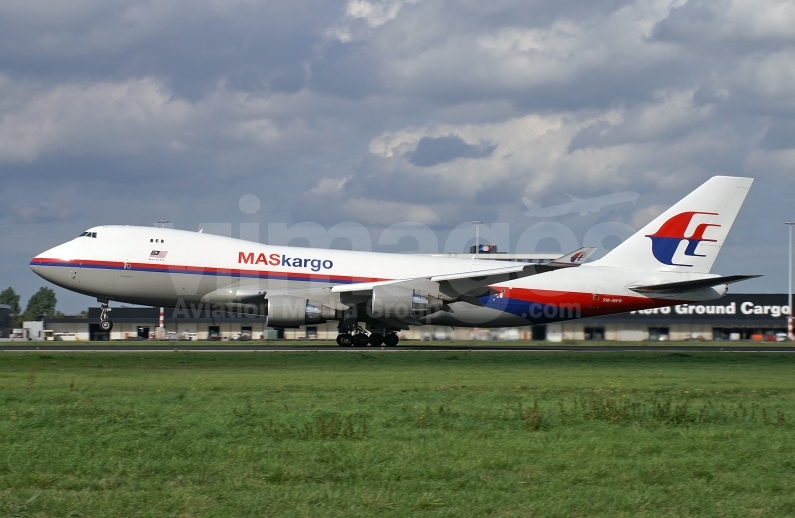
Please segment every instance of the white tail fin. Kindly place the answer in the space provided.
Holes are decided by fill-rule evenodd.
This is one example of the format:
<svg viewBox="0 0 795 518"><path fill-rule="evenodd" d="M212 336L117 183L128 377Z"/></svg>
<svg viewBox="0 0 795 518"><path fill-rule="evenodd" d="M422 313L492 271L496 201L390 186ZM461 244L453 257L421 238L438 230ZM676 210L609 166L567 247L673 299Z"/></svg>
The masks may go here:
<svg viewBox="0 0 795 518"><path fill-rule="evenodd" d="M718 253L753 182L753 178L716 176L710 179L603 257L591 264L618 268L696 273L709 273Z"/></svg>

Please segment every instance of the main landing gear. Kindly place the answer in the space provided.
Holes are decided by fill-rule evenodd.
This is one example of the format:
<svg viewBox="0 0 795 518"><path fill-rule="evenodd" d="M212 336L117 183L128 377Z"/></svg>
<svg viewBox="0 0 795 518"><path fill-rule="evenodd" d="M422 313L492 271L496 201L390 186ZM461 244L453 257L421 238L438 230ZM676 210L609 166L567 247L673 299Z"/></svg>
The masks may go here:
<svg viewBox="0 0 795 518"><path fill-rule="evenodd" d="M113 327L113 324L109 317L109 312L112 310L109 306L109 301L106 299L96 299L101 305L100 321L99 326L100 330L107 332L111 331Z"/></svg>
<svg viewBox="0 0 795 518"><path fill-rule="evenodd" d="M344 347L365 347L369 346L374 347L378 347L384 345L391 347L398 345L399 341L399 337L395 331L388 331L384 334L380 332L373 332L368 335L366 331L362 328L357 326L356 328L350 330L344 327L340 327L340 332L336 339L338 345Z"/></svg>
<svg viewBox="0 0 795 518"><path fill-rule="evenodd" d="M397 346L399 342L399 338L396 332L390 332L385 336L384 341L386 346L391 347Z"/></svg>

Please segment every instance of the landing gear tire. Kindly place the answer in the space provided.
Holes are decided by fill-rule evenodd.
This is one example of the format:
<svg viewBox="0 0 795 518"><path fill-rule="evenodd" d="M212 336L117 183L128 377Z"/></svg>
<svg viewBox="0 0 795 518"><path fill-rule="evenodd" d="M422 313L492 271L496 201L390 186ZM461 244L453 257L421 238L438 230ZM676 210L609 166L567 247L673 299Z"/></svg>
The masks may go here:
<svg viewBox="0 0 795 518"><path fill-rule="evenodd" d="M113 325L112 321L109 318L110 307L109 306L109 300L105 299L101 299L97 299L101 306L100 318L100 322L99 326L101 331L108 332L112 329Z"/></svg>
<svg viewBox="0 0 795 518"><path fill-rule="evenodd" d="M395 333L388 333L384 339L385 345L389 347L393 347L398 345L399 341L399 336Z"/></svg>
<svg viewBox="0 0 795 518"><path fill-rule="evenodd" d="M381 346L384 342L384 335L383 335L379 333L373 333L368 337L368 342L370 346L377 347Z"/></svg>
<svg viewBox="0 0 795 518"><path fill-rule="evenodd" d="M338 345L342 347L347 347L352 346L353 342L353 338L350 334L342 333L337 336L336 340Z"/></svg>
<svg viewBox="0 0 795 518"><path fill-rule="evenodd" d="M357 347L367 347L369 338L366 334L362 333L357 333L357 334L353 336L353 344Z"/></svg>

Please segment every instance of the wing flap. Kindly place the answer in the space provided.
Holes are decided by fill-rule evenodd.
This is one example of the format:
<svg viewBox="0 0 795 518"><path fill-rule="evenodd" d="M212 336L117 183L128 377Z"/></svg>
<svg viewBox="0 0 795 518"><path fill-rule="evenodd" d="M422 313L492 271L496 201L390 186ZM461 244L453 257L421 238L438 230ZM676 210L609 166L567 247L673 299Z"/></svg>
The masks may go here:
<svg viewBox="0 0 795 518"><path fill-rule="evenodd" d="M395 280L390 280L371 282L360 283L342 284L333 286L330 290L334 293L368 292L372 291L373 288L377 286L389 285L405 283L413 281L417 279L399 279Z"/></svg>

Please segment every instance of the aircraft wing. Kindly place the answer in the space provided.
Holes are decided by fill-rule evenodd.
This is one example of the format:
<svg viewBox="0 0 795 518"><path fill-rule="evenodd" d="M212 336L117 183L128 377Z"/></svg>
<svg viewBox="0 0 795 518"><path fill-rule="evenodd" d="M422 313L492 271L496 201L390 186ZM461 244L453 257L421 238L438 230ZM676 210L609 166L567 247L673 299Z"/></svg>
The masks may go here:
<svg viewBox="0 0 795 518"><path fill-rule="evenodd" d="M358 293L363 295L373 290L377 286L391 285L436 290L449 301L460 300L470 300L488 292L488 286L495 284L560 269L580 266L597 248L591 247L584 247L545 264L531 264L519 263L510 266L478 270L411 279L393 280L378 282L358 283L333 286L331 292L344 293Z"/></svg>
<svg viewBox="0 0 795 518"><path fill-rule="evenodd" d="M539 273L534 271L535 267L540 265L521 265L503 268L496 268L442 275L428 277L339 285L330 288L333 293L345 293L368 297L373 290L379 287L389 286L410 288L442 294L448 302L460 299L476 289L518 278Z"/></svg>
<svg viewBox="0 0 795 518"><path fill-rule="evenodd" d="M653 295L674 295L725 284L730 284L753 278L759 277L762 275L733 275L729 276L723 276L701 279L653 285L630 287L629 289L638 293Z"/></svg>
<svg viewBox="0 0 795 518"><path fill-rule="evenodd" d="M421 323L415 316L404 314L398 315L388 307L384 310L382 301L386 301L387 306L396 300L413 304L415 297L428 307L428 314L437 311L446 311L450 303L460 301L483 306L479 298L492 292L490 286L507 281L560 269L580 266L596 248L587 247L562 256L546 264L535 264L517 263L495 267L493 261L471 261L471 268L483 268L469 271L414 278L335 285L311 290L299 289L287 289L265 290L259 287L250 287L237 285L221 288L202 297L203 302L218 303L243 306L261 304L272 299L283 298L310 299L320 304L328 304L331 311L342 309L334 304L334 293L339 297L337 303L349 308L358 307L371 318L394 328L405 328L409 325L417 325Z"/></svg>

